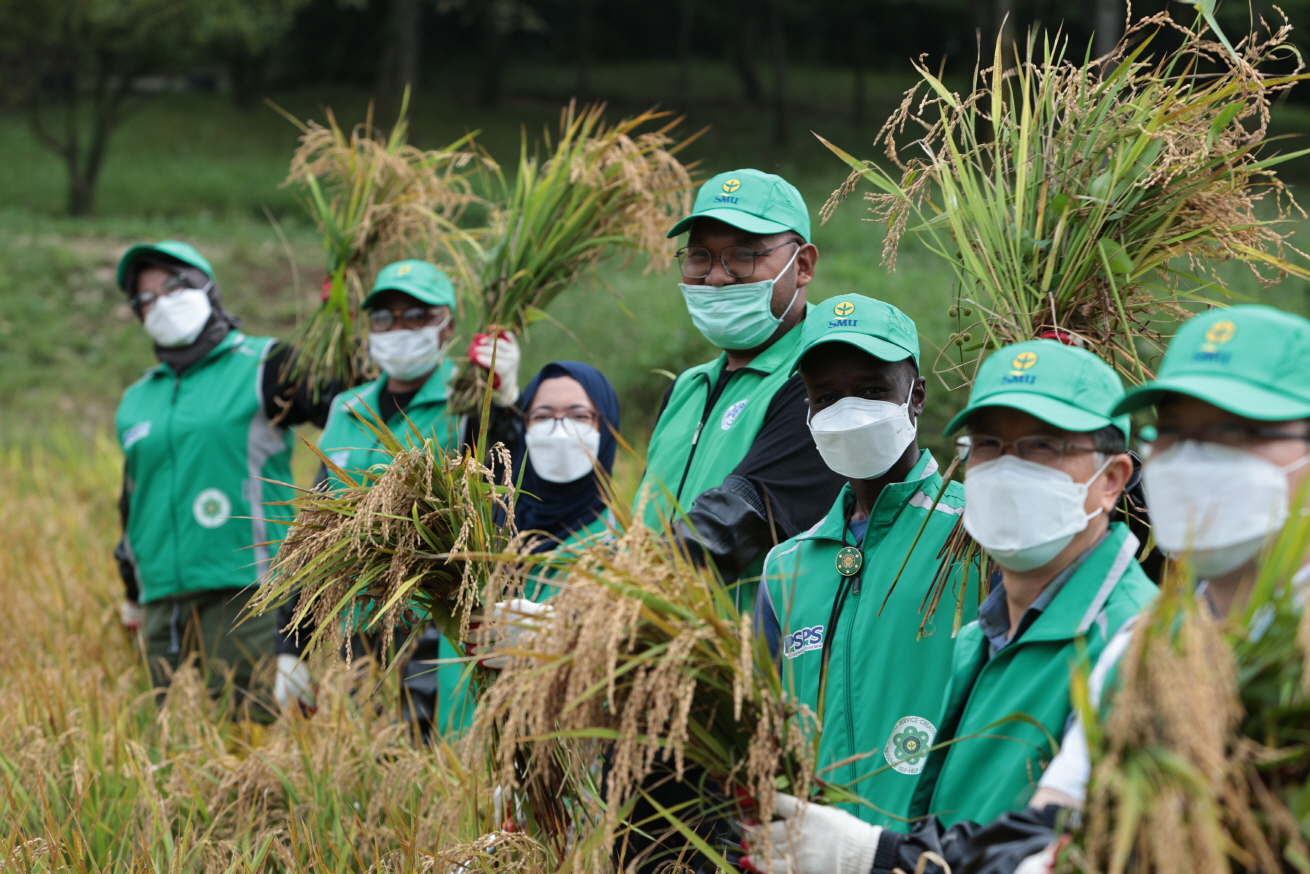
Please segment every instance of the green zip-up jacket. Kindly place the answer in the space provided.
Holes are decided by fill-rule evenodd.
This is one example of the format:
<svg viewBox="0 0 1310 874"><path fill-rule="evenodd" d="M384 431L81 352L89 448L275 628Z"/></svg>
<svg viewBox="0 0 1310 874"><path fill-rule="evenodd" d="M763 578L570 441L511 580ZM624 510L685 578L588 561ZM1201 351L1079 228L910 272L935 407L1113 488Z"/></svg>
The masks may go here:
<svg viewBox="0 0 1310 874"><path fill-rule="evenodd" d="M845 526L855 497L848 484L827 516L808 531L774 548L767 557L757 603L757 623L775 651L785 687L821 718L819 769L864 753L865 758L825 771L823 779L852 789L877 809L861 805L843 805L849 812L872 824L894 828L905 815L927 755L917 755L933 745L955 645L952 630L958 604L965 622L977 614L978 573L975 569L963 591L955 592L959 577L949 584L924 637L919 638L924 597L940 566L940 549L964 511L963 485L953 482L942 492L942 478L930 453L924 450L906 481L885 486L872 509L862 543L855 544ZM844 578L836 568L838 553L846 545L859 545L864 560L859 574Z"/></svg>
<svg viewBox="0 0 1310 874"><path fill-rule="evenodd" d="M391 457L380 448L380 442L365 422L376 425L380 394L388 378L384 373L379 379L340 393L335 399L319 443L319 450L338 467L348 472L362 472L374 465L388 463ZM455 366L447 359L442 364L429 378L403 410L391 416L386 425L403 442L414 437L415 430L423 437L433 437L441 448L448 449L456 445L459 438L460 420L449 415L447 406L448 384Z"/></svg>
<svg viewBox="0 0 1310 874"><path fill-rule="evenodd" d="M196 592L250 586L265 574L275 548L268 542L279 538L293 515L293 508L276 504L293 499L290 431L270 424L263 395L265 360L275 340L249 337L233 329L212 351L178 375L164 363L154 367L125 391L116 416L116 432L125 457L126 528L123 546L135 566L142 604Z"/></svg>
<svg viewBox="0 0 1310 874"><path fill-rule="evenodd" d="M1094 665L1115 633L1150 602L1158 591L1135 559L1138 542L1123 523L1112 523L1109 532L1027 630L989 659L989 644L977 621L963 629L956 644L951 677L945 695L938 744L956 737L958 742L932 753L916 790L911 812L916 816L936 813L945 825L963 821L987 822L1004 813L1025 808L1074 713L1069 690L1072 671ZM1014 714L1025 714L1040 723L1041 728L1024 722L995 723Z"/></svg>

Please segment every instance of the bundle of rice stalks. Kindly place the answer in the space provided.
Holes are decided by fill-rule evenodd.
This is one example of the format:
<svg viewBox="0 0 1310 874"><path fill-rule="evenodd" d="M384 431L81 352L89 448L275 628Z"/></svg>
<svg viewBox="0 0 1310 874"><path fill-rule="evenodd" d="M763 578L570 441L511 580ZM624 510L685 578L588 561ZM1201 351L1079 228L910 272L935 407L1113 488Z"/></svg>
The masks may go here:
<svg viewBox="0 0 1310 874"><path fill-rule="evenodd" d="M1151 375L1147 363L1163 347L1159 322L1187 317L1181 305L1218 286L1215 263L1232 258L1248 263L1262 283L1271 284L1288 272L1310 278L1307 267L1287 261L1287 234L1277 228L1294 204L1271 168L1296 155L1264 156L1272 100L1302 78L1300 56L1287 41L1289 26L1239 43L1235 52L1208 35L1204 24L1184 29L1163 12L1130 26L1118 47L1103 59L1069 59L1065 39L1029 40L1025 56L1007 68L999 40L991 69L975 72L970 94L955 94L921 62L921 78L877 136L897 171L890 171L827 144L853 171L822 209L825 220L863 178L878 190L867 195L876 219L887 223L883 261L894 268L899 243L908 228L951 264L958 284L951 313L958 327L938 362L938 373L954 371L967 382L980 351L1048 334L1091 349L1135 382ZM1153 56L1150 50L1162 31L1173 31L1181 45ZM924 132L910 143L901 142L907 126ZM1271 65L1292 70L1279 76L1261 72Z"/></svg>
<svg viewBox="0 0 1310 874"><path fill-rule="evenodd" d="M625 806L641 795L644 781L666 762L678 780L696 771L709 805L720 804L726 812L735 793L744 792L756 799L765 822L771 816L775 787L804 796L814 781L811 715L786 696L765 644L756 636L749 616L737 616L730 595L712 573L697 567L634 519L617 541L588 548L558 583L552 620L511 653L510 663L480 700L471 740L491 753L498 783L568 800L575 810L591 810L598 833L608 842ZM601 757L606 762L603 790L592 789Z"/></svg>
<svg viewBox="0 0 1310 874"><path fill-rule="evenodd" d="M669 114L648 111L608 127L603 121L604 103L578 109L572 102L561 114L559 135L553 145L546 139L547 158L529 152L526 138L522 145L516 175L511 183L497 170L496 179L502 193L487 236L494 242L462 284L478 291L469 295L466 316L491 333L503 330L521 333L529 323L544 316L544 309L585 270L614 249L625 249L630 258L640 252L649 256L648 269L668 262L666 228L690 209L690 172L675 156L695 137L678 142L670 135L681 119L675 119L654 130L638 133L638 129ZM479 369L466 363L456 374L452 409L460 413L472 413L486 387Z"/></svg>
<svg viewBox="0 0 1310 874"><path fill-rule="evenodd" d="M382 652L388 652L397 628L414 630L425 617L455 644L462 641L471 613L492 572L491 557L505 553L514 537L513 527L498 520L513 519L513 491L506 472L499 482L473 451L448 456L431 440L417 434L401 439L384 427L370 425L391 460L356 478L319 456L344 487L332 492L313 491L295 500L298 513L251 608L257 612L286 601L295 591L301 593L291 626L314 627L308 644L336 649L357 630L381 635ZM508 452L498 443L490 452L497 465L509 471Z"/></svg>
<svg viewBox="0 0 1310 874"><path fill-rule="evenodd" d="M292 379L307 381L317 389L330 382L358 384L367 364L355 315L374 273L388 262L407 257L423 257L461 270L474 234L458 226L468 206L482 202L474 193L470 178L491 163L472 148L472 134L440 149L424 151L406 143L408 92L398 121L386 137L374 127L371 103L364 123L345 132L329 109L326 126L302 121L279 109L302 133L285 184L303 188L305 208L323 235L328 261L323 303L290 340L300 352L290 366Z"/></svg>

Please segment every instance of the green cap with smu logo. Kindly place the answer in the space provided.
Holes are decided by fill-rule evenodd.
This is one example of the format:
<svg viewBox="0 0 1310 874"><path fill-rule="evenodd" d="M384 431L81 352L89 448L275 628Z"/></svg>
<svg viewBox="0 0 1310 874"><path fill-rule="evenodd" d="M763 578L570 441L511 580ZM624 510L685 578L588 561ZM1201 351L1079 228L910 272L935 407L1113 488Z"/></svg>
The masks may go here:
<svg viewBox="0 0 1310 874"><path fill-rule="evenodd" d="M675 224L666 236L671 238L687 231L696 218L712 218L754 234L772 234L793 230L808 242L810 238L811 224L807 207L799 191L782 177L752 169L742 169L717 175L702 185L697 194L692 213Z"/></svg>
<svg viewBox="0 0 1310 874"><path fill-rule="evenodd" d="M389 264L379 272L372 290L363 302L362 308L369 309L380 295L391 290L403 292L430 306L448 306L454 308L456 304L455 288L448 276L434 265L423 260L407 260Z"/></svg>
<svg viewBox="0 0 1310 874"><path fill-rule="evenodd" d="M962 428L977 410L996 407L1018 409L1066 431L1088 432L1111 426L1118 428L1128 439L1131 419L1115 411L1124 394L1120 378L1110 366L1088 351L1063 344L1055 340L1041 339L1010 345L997 350L981 364L967 406L951 420L944 431L948 435Z"/></svg>
<svg viewBox="0 0 1310 874"><path fill-rule="evenodd" d="M846 343L884 361L900 361L911 357L917 366L920 350L916 325L906 314L888 303L858 294L847 294L825 300L815 305L808 314L802 328L801 348L797 368L807 352L816 346L832 342Z"/></svg>
<svg viewBox="0 0 1310 874"><path fill-rule="evenodd" d="M145 243L134 245L128 249L120 259L117 268L117 281L120 289L131 292L127 283L134 280L133 266L135 261L142 257L154 258L167 262L178 262L200 270L214 280L214 272L210 262L191 245L181 241L167 240L152 244Z"/></svg>
<svg viewBox="0 0 1310 874"><path fill-rule="evenodd" d="M1310 320L1262 305L1244 305L1202 313L1187 321L1169 344L1157 378L1131 390L1117 408L1117 412L1131 412L1156 403L1162 394L1172 392L1192 396L1240 416L1264 421L1282 421L1310 417Z"/></svg>

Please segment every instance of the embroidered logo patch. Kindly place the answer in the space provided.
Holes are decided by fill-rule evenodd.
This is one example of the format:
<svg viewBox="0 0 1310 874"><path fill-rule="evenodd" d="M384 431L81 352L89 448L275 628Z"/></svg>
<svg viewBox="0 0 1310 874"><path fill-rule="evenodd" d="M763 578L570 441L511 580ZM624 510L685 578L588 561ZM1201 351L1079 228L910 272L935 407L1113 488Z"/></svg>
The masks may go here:
<svg viewBox="0 0 1310 874"><path fill-rule="evenodd" d="M195 519L202 527L213 529L221 526L231 517L231 502L224 492L215 488L210 488L202 491L195 498L192 509Z"/></svg>
<svg viewBox="0 0 1310 874"><path fill-rule="evenodd" d="M937 730L935 726L927 720L916 716L905 716L895 724L891 736L884 749L884 757L896 772L909 775L916 775L923 771L927 760L927 752L932 746Z"/></svg>
<svg viewBox="0 0 1310 874"><path fill-rule="evenodd" d="M800 629L786 636L783 642L783 653L789 659L793 659L806 652L822 650L824 639L824 626L818 625Z"/></svg>
<svg viewBox="0 0 1310 874"><path fill-rule="evenodd" d="M729 194L734 193L740 189L741 183L739 179L733 178L725 181L722 186L723 192Z"/></svg>
<svg viewBox="0 0 1310 874"><path fill-rule="evenodd" d="M834 308L834 313L838 316L843 318L851 315L855 309L855 305L850 302L846 301L837 304Z"/></svg>
<svg viewBox="0 0 1310 874"><path fill-rule="evenodd" d="M749 399L745 399L732 404L725 412L721 420L721 429L726 431L731 428L747 404Z"/></svg>

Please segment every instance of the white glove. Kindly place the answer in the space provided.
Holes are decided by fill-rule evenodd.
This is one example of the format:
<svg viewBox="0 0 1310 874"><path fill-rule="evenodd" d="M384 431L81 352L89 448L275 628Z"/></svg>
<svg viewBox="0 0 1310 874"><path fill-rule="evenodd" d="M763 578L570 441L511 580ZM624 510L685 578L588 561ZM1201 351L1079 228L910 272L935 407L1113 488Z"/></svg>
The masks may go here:
<svg viewBox="0 0 1310 874"><path fill-rule="evenodd" d="M553 613L553 606L519 598L496 603L488 616L486 622L471 626L467 638L466 651L469 655L478 656L478 664L484 668L499 670L507 666L509 657L503 653L527 643L535 632L543 627Z"/></svg>
<svg viewBox="0 0 1310 874"><path fill-rule="evenodd" d="M285 711L290 707L293 700L298 701L306 708L312 710L316 705L311 672L301 658L293 654L279 654L277 658L274 696L279 706Z"/></svg>
<svg viewBox="0 0 1310 874"><path fill-rule="evenodd" d="M776 793L775 800L776 819L770 823L745 827L743 845L751 854L742 858L741 866L765 874L867 874L871 869L882 831L881 827L871 825L840 809L805 802L791 795Z"/></svg>
<svg viewBox="0 0 1310 874"><path fill-rule="evenodd" d="M469 349L470 360L483 370L492 371L494 348L493 398L500 407L514 404L519 397L518 374L521 357L520 349L512 333L501 331L495 338L487 334L475 334Z"/></svg>
<svg viewBox="0 0 1310 874"><path fill-rule="evenodd" d="M140 604L130 601L123 601L120 606L120 622L130 633L135 634L139 633L144 621L144 611Z"/></svg>
<svg viewBox="0 0 1310 874"><path fill-rule="evenodd" d="M1052 843L1043 850L1022 860L1013 874L1051 874L1054 870L1057 850L1060 845L1056 843Z"/></svg>

